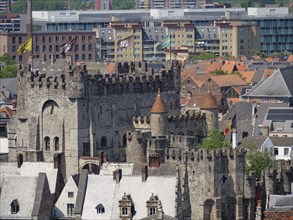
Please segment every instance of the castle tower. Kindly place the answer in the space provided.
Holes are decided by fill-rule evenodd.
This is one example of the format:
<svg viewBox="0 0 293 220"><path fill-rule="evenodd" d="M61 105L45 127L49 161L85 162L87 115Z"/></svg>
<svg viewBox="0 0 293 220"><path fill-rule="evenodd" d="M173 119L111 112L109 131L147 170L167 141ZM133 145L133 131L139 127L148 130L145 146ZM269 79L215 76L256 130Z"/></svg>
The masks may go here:
<svg viewBox="0 0 293 220"><path fill-rule="evenodd" d="M210 88L208 88L208 91L205 102L204 102L202 107L201 108L202 112L206 114L206 120L208 128L208 130L211 130L213 128L218 128L218 104L214 96L211 92Z"/></svg>
<svg viewBox="0 0 293 220"><path fill-rule="evenodd" d="M154 136L162 136L166 135L166 127L167 113L167 109L165 104L161 96L160 89L159 87L157 97L151 109L151 135Z"/></svg>

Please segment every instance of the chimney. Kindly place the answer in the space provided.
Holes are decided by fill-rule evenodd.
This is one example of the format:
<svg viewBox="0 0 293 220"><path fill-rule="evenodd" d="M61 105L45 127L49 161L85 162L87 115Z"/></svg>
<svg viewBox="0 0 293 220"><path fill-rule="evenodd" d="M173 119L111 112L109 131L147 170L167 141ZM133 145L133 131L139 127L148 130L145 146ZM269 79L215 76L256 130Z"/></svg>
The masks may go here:
<svg viewBox="0 0 293 220"><path fill-rule="evenodd" d="M146 182L146 181L148 177L148 166L146 165L145 164L142 168L142 182Z"/></svg>
<svg viewBox="0 0 293 220"><path fill-rule="evenodd" d="M32 37L32 0L28 0L27 5L27 27L26 25L27 29L27 34L28 38Z"/></svg>
<svg viewBox="0 0 293 220"><path fill-rule="evenodd" d="M265 125L263 125L262 128L262 136L268 137L269 135L269 126Z"/></svg>
<svg viewBox="0 0 293 220"><path fill-rule="evenodd" d="M68 10L71 10L71 0L67 0L67 6Z"/></svg>
<svg viewBox="0 0 293 220"><path fill-rule="evenodd" d="M14 99L12 101L13 110L16 110L17 106L17 101L18 100Z"/></svg>
<svg viewBox="0 0 293 220"><path fill-rule="evenodd" d="M8 0L7 3L7 13L11 13L11 0Z"/></svg>
<svg viewBox="0 0 293 220"><path fill-rule="evenodd" d="M115 180L117 184L119 183L122 177L122 170L120 169L116 169L113 173L113 180Z"/></svg>

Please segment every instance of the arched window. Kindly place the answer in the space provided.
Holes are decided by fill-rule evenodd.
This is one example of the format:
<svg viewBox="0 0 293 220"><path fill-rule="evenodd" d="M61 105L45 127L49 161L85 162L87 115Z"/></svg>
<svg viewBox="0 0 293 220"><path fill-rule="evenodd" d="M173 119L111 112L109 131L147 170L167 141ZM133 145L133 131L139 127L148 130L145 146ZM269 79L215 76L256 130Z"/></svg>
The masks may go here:
<svg viewBox="0 0 293 220"><path fill-rule="evenodd" d="M123 147L126 147L127 145L127 135L125 133L123 136Z"/></svg>
<svg viewBox="0 0 293 220"><path fill-rule="evenodd" d="M55 137L54 140L54 149L55 151L59 151L59 137Z"/></svg>
<svg viewBox="0 0 293 220"><path fill-rule="evenodd" d="M15 214L18 213L19 209L19 205L17 199L16 199L12 201L10 205L11 207L11 214Z"/></svg>
<svg viewBox="0 0 293 220"><path fill-rule="evenodd" d="M101 148L106 148L107 146L107 137L103 136L101 139Z"/></svg>
<svg viewBox="0 0 293 220"><path fill-rule="evenodd" d="M50 139L47 135L44 139L45 146L45 150L48 151L50 150Z"/></svg>

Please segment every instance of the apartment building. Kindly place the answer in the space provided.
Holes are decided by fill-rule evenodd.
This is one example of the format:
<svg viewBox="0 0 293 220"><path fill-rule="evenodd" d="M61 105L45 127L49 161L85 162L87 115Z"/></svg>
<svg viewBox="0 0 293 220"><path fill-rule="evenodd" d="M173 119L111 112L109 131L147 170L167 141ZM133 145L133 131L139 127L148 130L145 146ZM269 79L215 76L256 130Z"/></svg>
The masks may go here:
<svg viewBox="0 0 293 220"><path fill-rule="evenodd" d="M138 23L137 22L131 23L116 21L112 21L109 26L113 29L114 43L115 41L114 48L114 53L115 61L141 61L142 59L142 26Z"/></svg>
<svg viewBox="0 0 293 220"><path fill-rule="evenodd" d="M84 31L76 32L65 32L33 32L33 54L35 58L40 58L49 59L53 58L55 59L62 58L61 49L62 45L71 40L75 37L75 43L70 51L68 52L71 56L73 62L82 61L95 61L95 49L96 39L95 32L88 32ZM18 53L17 50L21 44L23 44L28 38L26 33L10 32L0 32L0 56L6 53L10 55L15 60L21 63L26 63L29 59L29 53L21 54Z"/></svg>
<svg viewBox="0 0 293 220"><path fill-rule="evenodd" d="M214 25L218 28L219 38L219 55L222 56L227 55L237 57L243 55L249 56L255 54L255 52L260 50L260 42L259 27L256 25L243 25L240 20L223 20L221 21L215 21Z"/></svg>

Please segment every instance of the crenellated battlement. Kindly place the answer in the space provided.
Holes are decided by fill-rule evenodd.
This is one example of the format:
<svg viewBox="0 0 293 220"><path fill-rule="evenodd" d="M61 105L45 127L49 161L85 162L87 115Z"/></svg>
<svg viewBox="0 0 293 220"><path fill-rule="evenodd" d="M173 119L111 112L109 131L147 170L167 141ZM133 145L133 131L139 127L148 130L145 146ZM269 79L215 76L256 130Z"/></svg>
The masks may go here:
<svg viewBox="0 0 293 220"><path fill-rule="evenodd" d="M243 148L238 148L234 149L230 148L224 148L213 150L208 150L200 148L187 151L183 151L179 148L172 148L170 149L166 149L165 156L166 154L166 158L165 160L170 162L172 161L176 161L176 158L173 157L174 152L181 152L180 158L191 162L201 162L199 161L208 162L206 161L211 162L221 157L236 157L236 156L240 157L244 157L247 151Z"/></svg>
<svg viewBox="0 0 293 220"><path fill-rule="evenodd" d="M26 66L18 65L18 77L21 78L20 83L20 88L29 84L29 87L35 91L40 90L64 90L70 98L80 98L87 94L95 96L127 94L131 93L152 92L156 92L160 88L162 92L167 91L174 91L178 82L177 82L180 71L175 68L168 68L162 69L155 73L153 69L146 67L146 64L127 63L118 63L116 72L112 74L103 74L99 73L97 63L96 75L91 68L90 74L85 64L82 64L74 66L69 65L66 61L63 66L55 67L53 63L48 67L41 67L32 72L30 63ZM175 62L171 65L174 66ZM178 62L177 65L181 65Z"/></svg>
<svg viewBox="0 0 293 220"><path fill-rule="evenodd" d="M201 119L205 119L206 117L205 113L203 113L195 111L190 111L189 113L184 115L168 116L168 122L176 122L189 121Z"/></svg>

